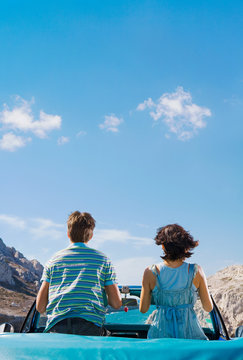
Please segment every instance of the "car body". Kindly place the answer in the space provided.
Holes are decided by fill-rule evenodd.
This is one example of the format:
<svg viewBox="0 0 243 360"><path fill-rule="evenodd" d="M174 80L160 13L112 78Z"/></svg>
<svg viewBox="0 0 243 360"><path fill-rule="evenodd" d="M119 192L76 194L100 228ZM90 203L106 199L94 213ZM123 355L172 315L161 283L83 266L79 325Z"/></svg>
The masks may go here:
<svg viewBox="0 0 243 360"><path fill-rule="evenodd" d="M39 359L103 359L147 359L153 356L153 360L158 359L186 359L190 358L195 359L235 359L243 360L243 339L231 341L226 328L221 315L215 303L212 312L204 316L201 308L197 309L203 329L209 340L210 341L177 339L170 339L168 338L147 340L147 333L150 325L147 322L148 317L154 309L153 299L149 314L141 314L138 309L141 290L140 286L119 287L123 297L123 305L120 310L115 310L108 306L107 309L106 321L104 325L109 335L105 337L59 334L43 333L46 319L45 316L39 314L36 309L35 302L32 306L25 320L19 333L5 333L0 336L0 354L2 354L4 360Z"/></svg>

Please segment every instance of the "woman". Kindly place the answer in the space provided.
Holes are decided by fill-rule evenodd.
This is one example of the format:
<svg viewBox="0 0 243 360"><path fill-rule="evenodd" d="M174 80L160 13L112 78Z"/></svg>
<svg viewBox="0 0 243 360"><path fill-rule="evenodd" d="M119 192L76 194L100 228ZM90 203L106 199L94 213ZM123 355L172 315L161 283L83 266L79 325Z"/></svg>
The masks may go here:
<svg viewBox="0 0 243 360"><path fill-rule="evenodd" d="M140 306L140 311L145 314L150 307L151 299L151 294L153 294L157 308L152 317L152 322L148 334L148 338L154 338L171 337L193 339L207 339L198 321L193 307L197 298L197 290L204 310L208 312L212 311L213 307L212 301L209 294L205 275L201 267L195 264L190 264L184 261L192 255L191 250L198 245L198 241L194 241L193 237L185 230L180 226L176 224L172 224L158 229L155 239L157 245L161 245L164 252L163 262L157 265L153 265L145 270L143 278Z"/></svg>

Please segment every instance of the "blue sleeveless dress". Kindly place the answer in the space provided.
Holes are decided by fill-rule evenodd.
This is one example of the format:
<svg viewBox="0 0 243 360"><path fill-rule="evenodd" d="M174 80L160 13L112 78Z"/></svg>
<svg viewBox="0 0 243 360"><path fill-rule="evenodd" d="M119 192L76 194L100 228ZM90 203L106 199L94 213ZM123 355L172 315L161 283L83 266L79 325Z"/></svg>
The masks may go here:
<svg viewBox="0 0 243 360"><path fill-rule="evenodd" d="M147 338L174 338L195 339L208 340L203 331L200 325L193 307L197 298L197 292L195 287L193 284L193 279L197 272L197 264L189 264L184 262L179 268L173 269L166 266L164 264L160 265L160 274L157 273L155 265L152 265L151 270L156 277L156 285L152 292L157 308L152 316L152 321Z"/></svg>

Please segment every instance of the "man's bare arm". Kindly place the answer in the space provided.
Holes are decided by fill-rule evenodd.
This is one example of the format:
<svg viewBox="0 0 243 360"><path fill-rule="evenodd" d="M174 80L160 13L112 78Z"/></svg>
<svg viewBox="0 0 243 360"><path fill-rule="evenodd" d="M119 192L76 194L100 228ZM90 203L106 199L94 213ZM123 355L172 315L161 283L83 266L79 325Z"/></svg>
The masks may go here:
<svg viewBox="0 0 243 360"><path fill-rule="evenodd" d="M37 296L36 303L36 308L39 313L44 313L46 310L46 308L48 301L49 283L45 281L43 281Z"/></svg>
<svg viewBox="0 0 243 360"><path fill-rule="evenodd" d="M114 308L114 309L118 309L120 308L122 304L121 295L119 290L117 284L111 284L113 285L109 285L105 286L105 290L107 295L108 300L108 304Z"/></svg>

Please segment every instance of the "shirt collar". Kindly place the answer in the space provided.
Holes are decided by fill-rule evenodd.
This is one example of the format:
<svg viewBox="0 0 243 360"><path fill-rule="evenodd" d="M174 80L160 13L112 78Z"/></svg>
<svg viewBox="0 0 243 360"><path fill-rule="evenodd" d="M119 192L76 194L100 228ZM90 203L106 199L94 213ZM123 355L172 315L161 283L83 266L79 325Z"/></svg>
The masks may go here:
<svg viewBox="0 0 243 360"><path fill-rule="evenodd" d="M76 243L71 243L68 247L68 248L79 247L87 247L87 245L85 243L81 242L74 242Z"/></svg>

